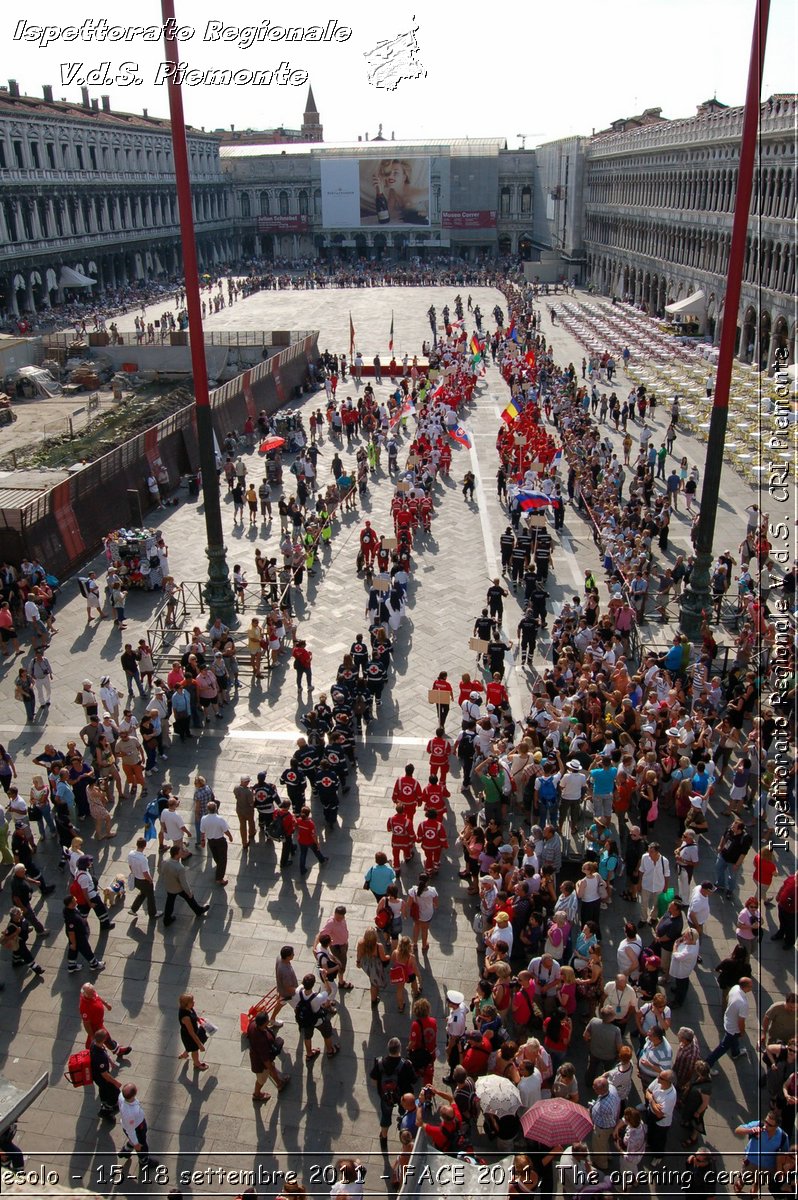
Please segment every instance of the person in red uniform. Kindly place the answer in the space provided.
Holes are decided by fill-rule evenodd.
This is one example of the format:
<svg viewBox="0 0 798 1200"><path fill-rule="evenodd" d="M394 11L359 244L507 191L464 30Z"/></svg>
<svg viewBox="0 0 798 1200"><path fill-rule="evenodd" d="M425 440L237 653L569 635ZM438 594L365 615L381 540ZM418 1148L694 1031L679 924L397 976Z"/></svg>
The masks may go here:
<svg viewBox="0 0 798 1200"><path fill-rule="evenodd" d="M431 499L427 494L419 501L419 512L422 525L425 531L429 532L431 528L431 522L433 514L433 504Z"/></svg>
<svg viewBox="0 0 798 1200"><path fill-rule="evenodd" d="M415 850L415 835L412 817L408 814L401 800L395 800L395 813L388 819L387 828L391 835L391 842L394 871L399 874L401 869L400 858L403 854L405 863L409 863L413 858ZM415 802L413 808L415 812Z"/></svg>
<svg viewBox="0 0 798 1200"><path fill-rule="evenodd" d="M446 811L446 801L450 794L433 772L429 778L429 782L422 792L422 805L425 811L431 810L435 812L442 821Z"/></svg>
<svg viewBox="0 0 798 1200"><path fill-rule="evenodd" d="M447 672L441 671L433 683L431 690L444 692L448 693L449 700L445 702L436 704L438 724L443 727L447 718L450 706L453 701L453 690L451 685L448 681ZM441 728L441 734L444 730Z"/></svg>
<svg viewBox="0 0 798 1200"><path fill-rule="evenodd" d="M363 556L364 563L368 568L373 564L379 545L379 539L376 533L371 526L371 522L367 519L364 527L360 534L360 545Z"/></svg>
<svg viewBox="0 0 798 1200"><path fill-rule="evenodd" d="M299 847L300 867L300 875L307 874L307 851L312 850L320 865L325 863L329 860L321 851L319 847L318 836L315 824L311 818L311 809L304 805L296 822L297 839Z"/></svg>
<svg viewBox="0 0 798 1200"><path fill-rule="evenodd" d="M414 777L414 764L406 764L404 775L395 782L392 797L396 804L397 800L401 802L406 813L412 817L419 806L422 798L422 789L419 783Z"/></svg>
<svg viewBox="0 0 798 1200"><path fill-rule="evenodd" d="M105 1029L105 1013L112 1010L112 1005L101 998L93 984L87 982L81 988L79 1004L79 1012L84 1029L87 1034L87 1049L93 1044L95 1034L98 1030ZM108 1033L105 1045L120 1060L128 1054L132 1049L131 1045L121 1046Z"/></svg>
<svg viewBox="0 0 798 1200"><path fill-rule="evenodd" d="M427 744L426 751L430 757L430 771L437 776L441 784L445 785L449 769L449 760L453 750L452 743L446 738L443 726L439 726L434 737ZM450 694L452 689L449 687Z"/></svg>
<svg viewBox="0 0 798 1200"><path fill-rule="evenodd" d="M413 520L412 514L406 505L396 510L394 517L395 528L398 536L401 530L409 530L412 524Z"/></svg>
<svg viewBox="0 0 798 1200"><path fill-rule="evenodd" d="M432 1084L436 1059L438 1027L437 1020L431 1016L429 1002L424 997L413 1005L413 1014L408 1043L408 1058L426 1085Z"/></svg>
<svg viewBox="0 0 798 1200"><path fill-rule="evenodd" d="M378 571L381 573L387 573L390 563L390 552L387 547L383 544L383 539L381 536L377 553L377 559Z"/></svg>
<svg viewBox="0 0 798 1200"><path fill-rule="evenodd" d="M444 445L441 451L440 462L440 473L447 476L450 472L452 457L452 450L448 445Z"/></svg>
<svg viewBox="0 0 798 1200"><path fill-rule="evenodd" d="M509 703L509 699L507 691L498 673L494 672L492 680L487 684L486 691L486 695L487 703L493 705L497 710L507 707Z"/></svg>
<svg viewBox="0 0 798 1200"><path fill-rule="evenodd" d="M292 656L297 680L297 690L301 693L303 676L307 678L308 692L312 691L312 654L307 648L305 640L298 640L295 645Z"/></svg>
<svg viewBox="0 0 798 1200"><path fill-rule="evenodd" d="M448 847L448 839L443 825L438 815L433 809L425 811L425 819L417 828L416 839L424 851L425 859L425 870L430 876L438 873L442 850Z"/></svg>
<svg viewBox="0 0 798 1200"><path fill-rule="evenodd" d="M484 692L484 685L481 680L472 680L466 672L461 679L459 685L458 706L461 706L470 696L472 692L480 693Z"/></svg>

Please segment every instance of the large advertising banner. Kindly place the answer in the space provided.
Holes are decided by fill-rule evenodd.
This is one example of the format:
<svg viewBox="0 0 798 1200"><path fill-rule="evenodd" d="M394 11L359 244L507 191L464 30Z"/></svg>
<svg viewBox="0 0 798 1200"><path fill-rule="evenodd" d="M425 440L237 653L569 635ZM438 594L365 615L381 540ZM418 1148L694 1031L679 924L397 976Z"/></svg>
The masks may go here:
<svg viewBox="0 0 798 1200"><path fill-rule="evenodd" d="M415 226L428 227L430 223L430 160L426 158L384 158L359 161L360 188L360 224L365 227L382 226Z"/></svg>
<svg viewBox="0 0 798 1200"><path fill-rule="evenodd" d="M325 228L355 228L430 227L430 158L369 158L360 159L321 159L322 220Z"/></svg>

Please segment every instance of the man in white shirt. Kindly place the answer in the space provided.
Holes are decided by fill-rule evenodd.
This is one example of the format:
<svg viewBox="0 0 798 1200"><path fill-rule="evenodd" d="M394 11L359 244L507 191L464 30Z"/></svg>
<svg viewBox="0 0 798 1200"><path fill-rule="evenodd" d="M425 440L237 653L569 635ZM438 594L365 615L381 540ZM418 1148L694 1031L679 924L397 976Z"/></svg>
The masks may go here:
<svg viewBox="0 0 798 1200"><path fill-rule="evenodd" d="M642 929L647 923L652 924L656 922L657 916L657 900L660 894L667 889L670 876L670 867L668 861L660 852L659 843L652 842L640 861L641 883L641 906L645 918L638 924Z"/></svg>
<svg viewBox="0 0 798 1200"><path fill-rule="evenodd" d="M541 1095L543 1080L541 1072L538 1067L528 1060L523 1060L521 1066L521 1078L517 1086L521 1096L523 1108L527 1110L541 1099Z"/></svg>
<svg viewBox="0 0 798 1200"><path fill-rule="evenodd" d="M226 820L218 814L218 807L215 801L208 801L205 812L200 821L201 844L203 848L207 844L215 865L215 875L216 885L225 886L228 882L225 876L227 861L227 850L228 844L233 842L233 836Z"/></svg>
<svg viewBox="0 0 798 1200"><path fill-rule="evenodd" d="M29 598L25 601L24 608L24 615L27 624L35 629L39 623L41 625L40 611L35 601Z"/></svg>
<svg viewBox="0 0 798 1200"><path fill-rule="evenodd" d="M154 896L154 881L151 874L148 857L145 852L147 843L145 838L141 837L136 841L136 849L131 851L128 855L128 863L134 887L139 894L132 903L129 912L135 916L142 905L146 902L149 920L154 920L161 916L161 912L157 911Z"/></svg>
<svg viewBox="0 0 798 1200"><path fill-rule="evenodd" d="M647 1141L647 1149L656 1156L652 1159L652 1166L658 1166L663 1161L662 1156L667 1142L668 1130L672 1123L678 1094L673 1082L673 1072L665 1069L645 1091L645 1098L648 1103L648 1109L646 1116L648 1134Z"/></svg>
<svg viewBox="0 0 798 1200"><path fill-rule="evenodd" d="M613 1008L615 1012L614 1023L623 1033L626 1029L631 1015L637 1008L637 995L634 988L629 984L627 976L620 972L613 981L607 983L604 989L605 1003Z"/></svg>
<svg viewBox="0 0 798 1200"><path fill-rule="evenodd" d="M560 811L560 828L564 830L567 818L569 824L571 836L575 836L579 828L580 818L584 793L587 786L587 778L583 771L581 762L575 758L566 762L567 772L560 778L559 787L561 804Z"/></svg>
<svg viewBox="0 0 798 1200"><path fill-rule="evenodd" d="M501 910L496 916L494 926L484 934L485 949L489 953L495 949L497 942L504 942L508 948L508 957L512 954L513 942L513 929L507 912Z"/></svg>
<svg viewBox="0 0 798 1200"><path fill-rule="evenodd" d="M119 1153L122 1158L130 1158L135 1150L138 1155L140 1168L149 1165L146 1117L142 1106L137 1097L137 1088L135 1084L129 1083L122 1087L118 1108L122 1129L127 1139Z"/></svg>
<svg viewBox="0 0 798 1200"><path fill-rule="evenodd" d="M547 1007L550 1007L554 1000L559 983L561 971L560 964L548 954L531 959L527 968L536 983L538 994L542 995L543 1000L548 1002Z"/></svg>
<svg viewBox="0 0 798 1200"><path fill-rule="evenodd" d="M306 1063L310 1063L322 1052L312 1046L313 1032L318 1029L323 1038L328 1058L336 1056L340 1051L340 1047L334 1043L329 1010L335 998L338 989L334 980L326 979L322 980L319 989L315 991L316 977L312 972L303 977L302 985L288 1001L297 1014L297 1020L304 1040Z"/></svg>
<svg viewBox="0 0 798 1200"><path fill-rule="evenodd" d="M715 890L714 884L710 881L703 881L692 890L687 915L687 922L702 936L704 927L710 916L710 903L709 898Z"/></svg>
<svg viewBox="0 0 798 1200"><path fill-rule="evenodd" d="M181 849L181 859L185 860L193 856L190 852L183 849L183 835L190 835L190 831L184 822L182 815L178 813L179 798L175 796L169 796L168 807L162 811L160 818L161 829L163 834L161 850L166 850L165 839L169 839L174 845L178 845Z"/></svg>
<svg viewBox="0 0 798 1200"><path fill-rule="evenodd" d="M724 1033L720 1043L705 1059L710 1068L724 1055L730 1051L733 1059L738 1059L746 1055L746 1051L740 1047L740 1038L745 1034L746 1024L750 1011L748 998L753 989L753 980L749 977L743 977L738 984L730 989L726 1008L723 1017L723 1027ZM720 1073L712 1070L713 1077Z"/></svg>

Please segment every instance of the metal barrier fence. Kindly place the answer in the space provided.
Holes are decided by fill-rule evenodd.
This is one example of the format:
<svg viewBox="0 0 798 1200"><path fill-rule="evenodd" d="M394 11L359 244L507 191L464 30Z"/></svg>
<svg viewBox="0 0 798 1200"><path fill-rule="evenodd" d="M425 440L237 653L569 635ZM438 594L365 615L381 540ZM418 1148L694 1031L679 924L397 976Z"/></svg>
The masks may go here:
<svg viewBox="0 0 798 1200"><path fill-rule="evenodd" d="M717 651L712 663L711 675L719 675L724 678L729 672L729 655L735 650L733 646L718 646ZM672 647L671 645L656 645L652 643L640 643L640 661L644 661L646 655L651 654L665 656Z"/></svg>
<svg viewBox="0 0 798 1200"><path fill-rule="evenodd" d="M152 657L157 669L161 660L172 657L175 651L175 644L183 632L183 624L188 613L186 590L196 586L179 584L173 597L164 601L155 614L147 630L147 640L152 650Z"/></svg>
<svg viewBox="0 0 798 1200"><path fill-rule="evenodd" d="M128 346L171 345L172 334L179 338L174 344L185 345L184 334L190 343L190 333L181 330L165 331L156 328L154 340L149 340L146 331L143 335L133 331L118 332L114 335L107 331L89 331L84 335L78 335L73 332L63 331L45 334L42 340L46 349L68 349L77 342L85 342L88 350L101 350L106 345ZM241 347L264 346L280 349L304 340L313 331L285 331L253 330L247 331L220 330L203 332L203 341L206 346L229 347Z"/></svg>

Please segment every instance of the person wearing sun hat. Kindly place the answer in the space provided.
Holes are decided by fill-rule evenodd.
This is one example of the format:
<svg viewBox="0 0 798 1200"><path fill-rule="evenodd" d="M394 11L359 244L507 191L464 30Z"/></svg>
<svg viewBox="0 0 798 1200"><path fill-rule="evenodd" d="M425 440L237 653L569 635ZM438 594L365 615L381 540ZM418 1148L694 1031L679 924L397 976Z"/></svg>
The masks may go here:
<svg viewBox="0 0 798 1200"><path fill-rule="evenodd" d="M580 760L576 758L570 758L566 764L566 770L559 782L560 804L560 829L564 831L566 822L568 821L571 837L575 838L579 830L583 799L587 784L587 777L584 772Z"/></svg>
<svg viewBox="0 0 798 1200"><path fill-rule="evenodd" d="M449 989L446 993L447 1008L446 1027L447 1040L446 1051L446 1057L449 1068L449 1074L443 1078L443 1083L449 1085L452 1081L451 1073L460 1061L460 1040L465 1033L467 1028L468 1008L465 1002L464 994L456 989Z"/></svg>
<svg viewBox="0 0 798 1200"><path fill-rule="evenodd" d="M495 914L495 925L484 934L485 948L489 952L495 948L498 941L504 942L508 949L508 958L512 952L514 935L509 915L506 911L500 910Z"/></svg>

